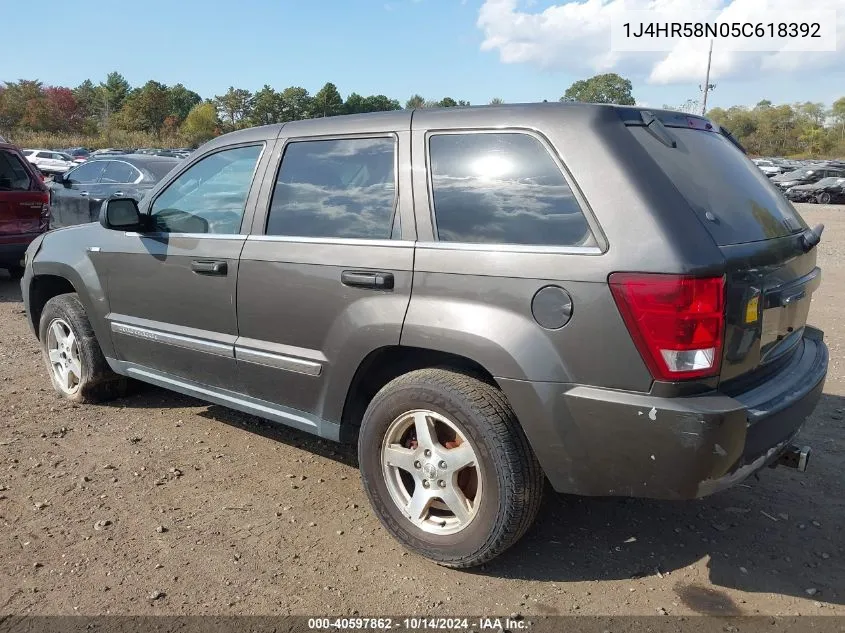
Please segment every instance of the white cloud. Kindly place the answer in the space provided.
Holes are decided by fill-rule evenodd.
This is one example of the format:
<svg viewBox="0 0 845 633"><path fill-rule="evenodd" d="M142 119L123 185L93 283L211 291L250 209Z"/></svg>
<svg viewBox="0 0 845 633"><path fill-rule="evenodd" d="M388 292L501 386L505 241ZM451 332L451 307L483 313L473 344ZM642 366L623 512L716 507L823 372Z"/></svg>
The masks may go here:
<svg viewBox="0 0 845 633"><path fill-rule="evenodd" d="M587 73L615 71L647 76L649 83L662 84L701 81L706 53L699 42L681 41L671 51L658 53L610 52L610 22L613 15L624 10L648 10L673 11L708 10L719 11L720 21L758 22L776 19L779 11L795 11L803 7L794 0L579 0L553 5L540 12L530 12L530 4L516 0L485 0L479 12L477 24L484 34L482 51L497 51L503 63L530 63L543 68L564 70L576 73ZM828 68L845 68L845 0L816 0L807 8L812 10L837 9L837 52L736 52L714 49L711 74L714 79L753 77L763 73L772 75L822 70Z"/></svg>

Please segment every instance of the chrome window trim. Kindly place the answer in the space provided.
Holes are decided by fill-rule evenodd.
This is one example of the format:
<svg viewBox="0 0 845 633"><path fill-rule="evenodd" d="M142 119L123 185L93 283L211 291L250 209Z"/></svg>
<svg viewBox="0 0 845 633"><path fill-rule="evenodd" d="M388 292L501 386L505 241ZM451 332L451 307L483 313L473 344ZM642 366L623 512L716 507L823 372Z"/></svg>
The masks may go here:
<svg viewBox="0 0 845 633"><path fill-rule="evenodd" d="M415 243L417 248L428 250L440 250L500 252L551 254L603 255L604 251L599 246L562 246L485 243L447 242L428 241Z"/></svg>
<svg viewBox="0 0 845 633"><path fill-rule="evenodd" d="M176 238L199 239L214 239L218 240L227 239L232 239L243 240L246 236L241 233L173 233L155 231L157 232L124 232L124 237L159 238Z"/></svg>
<svg viewBox="0 0 845 633"><path fill-rule="evenodd" d="M400 240L384 238L375 239L357 238L334 238L322 237L259 235L250 235L246 238L248 242L273 242L296 243L329 244L361 246L403 247L406 248L415 246L416 242L409 240Z"/></svg>

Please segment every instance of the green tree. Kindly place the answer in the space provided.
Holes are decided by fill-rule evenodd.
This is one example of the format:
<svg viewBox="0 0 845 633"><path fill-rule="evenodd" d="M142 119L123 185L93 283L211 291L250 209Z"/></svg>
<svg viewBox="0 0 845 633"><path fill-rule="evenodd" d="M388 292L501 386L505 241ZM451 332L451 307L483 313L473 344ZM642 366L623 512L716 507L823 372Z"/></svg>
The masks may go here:
<svg viewBox="0 0 845 633"><path fill-rule="evenodd" d="M158 82L150 80L140 88L133 91L124 101L122 109L116 116L116 120L121 128L129 130L145 131L158 137L170 111L169 91L166 86Z"/></svg>
<svg viewBox="0 0 845 633"><path fill-rule="evenodd" d="M837 129L840 140L845 140L845 97L841 97L832 104L830 113L834 123L835 128Z"/></svg>
<svg viewBox="0 0 845 633"><path fill-rule="evenodd" d="M458 102L452 98L447 96L442 99L442 100L438 102L438 106L446 108L449 107L454 107L458 106Z"/></svg>
<svg viewBox="0 0 845 633"><path fill-rule="evenodd" d="M131 87L128 81L119 73L115 71L108 74L105 82L99 84L100 92L100 105L103 118L106 122L111 115L119 111L130 92Z"/></svg>
<svg viewBox="0 0 845 633"><path fill-rule="evenodd" d="M332 82L327 82L314 96L312 103L312 116L317 117L325 117L343 114L344 102L336 86Z"/></svg>
<svg viewBox="0 0 845 633"><path fill-rule="evenodd" d="M291 121L304 119L308 117L312 107L312 98L307 90L301 87L294 86L284 89L279 96L281 121Z"/></svg>
<svg viewBox="0 0 845 633"><path fill-rule="evenodd" d="M631 81L615 73L599 74L589 79L574 82L566 91L560 101L572 102L574 101L581 102L600 103L626 105L634 105L635 101L632 95L632 85Z"/></svg>
<svg viewBox="0 0 845 633"><path fill-rule="evenodd" d="M344 104L344 111L348 114L353 114L367 112L365 101L364 97L353 91L347 98Z"/></svg>
<svg viewBox="0 0 845 633"><path fill-rule="evenodd" d="M253 101L252 111L250 119L253 125L267 125L283 121L282 112L282 106L280 95L266 83L263 88L255 93Z"/></svg>
<svg viewBox="0 0 845 633"><path fill-rule="evenodd" d="M398 100L389 98L384 95L380 94L368 96L364 100L364 106L366 112L393 111L402 109Z"/></svg>
<svg viewBox="0 0 845 633"><path fill-rule="evenodd" d="M194 91L187 89L183 84L179 83L169 88L168 93L169 114L175 117L180 122L184 120L193 107L202 102L201 96Z"/></svg>
<svg viewBox="0 0 845 633"><path fill-rule="evenodd" d="M186 117L181 127L181 131L184 137L193 145L198 145L216 136L219 132L218 110L215 104L208 101L197 105L192 108Z"/></svg>
<svg viewBox="0 0 845 633"><path fill-rule="evenodd" d="M426 107L426 102L425 98L418 94L414 94L406 101L405 108L408 109L412 109Z"/></svg>
<svg viewBox="0 0 845 633"><path fill-rule="evenodd" d="M489 104L492 105L503 105L505 104L504 100L498 97L494 97L494 98L490 100Z"/></svg>
<svg viewBox="0 0 845 633"><path fill-rule="evenodd" d="M95 116L99 110L98 93L97 88L90 79L85 79L80 85L73 89L73 94L78 106L79 114L84 118L90 118Z"/></svg>
<svg viewBox="0 0 845 633"><path fill-rule="evenodd" d="M249 90L230 87L224 95L219 95L214 97L214 102L228 130L234 130L244 126L251 115L253 104L253 95Z"/></svg>

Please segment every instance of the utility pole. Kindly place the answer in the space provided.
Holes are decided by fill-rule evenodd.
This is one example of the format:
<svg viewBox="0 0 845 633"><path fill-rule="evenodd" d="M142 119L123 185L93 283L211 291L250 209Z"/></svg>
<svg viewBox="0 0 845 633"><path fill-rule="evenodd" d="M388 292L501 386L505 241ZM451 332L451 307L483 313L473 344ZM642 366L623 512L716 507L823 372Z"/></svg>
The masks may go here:
<svg viewBox="0 0 845 633"><path fill-rule="evenodd" d="M702 109L701 114L706 115L707 100L709 91L715 88L715 84L710 84L710 75L713 44L713 39L711 39L708 56L706 75L703 91Z"/></svg>

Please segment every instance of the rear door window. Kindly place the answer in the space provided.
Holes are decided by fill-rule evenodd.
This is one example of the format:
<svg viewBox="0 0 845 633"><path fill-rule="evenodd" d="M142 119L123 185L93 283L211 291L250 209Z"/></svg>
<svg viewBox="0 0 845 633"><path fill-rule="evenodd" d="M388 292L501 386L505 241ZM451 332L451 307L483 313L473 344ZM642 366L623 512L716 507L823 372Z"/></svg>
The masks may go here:
<svg viewBox="0 0 845 633"><path fill-rule="evenodd" d="M434 134L429 140L430 166L436 232L438 240L448 242L560 246L595 246L595 241L582 210L560 168L543 144L532 135L518 132L479 132L472 133Z"/></svg>
<svg viewBox="0 0 845 633"><path fill-rule="evenodd" d="M806 225L797 212L782 194L756 166L726 138L717 132L668 126L666 130L676 142L674 149L642 125L632 125L627 128L672 182L698 216L717 244L721 246L783 237L805 229Z"/></svg>
<svg viewBox="0 0 845 633"><path fill-rule="evenodd" d="M111 184L120 184L133 183L141 176L140 172L131 165L122 161L109 161L100 179L100 183Z"/></svg>
<svg viewBox="0 0 845 633"><path fill-rule="evenodd" d="M22 162L14 153L0 149L0 192L7 191L25 191L29 190L31 183L29 174Z"/></svg>

